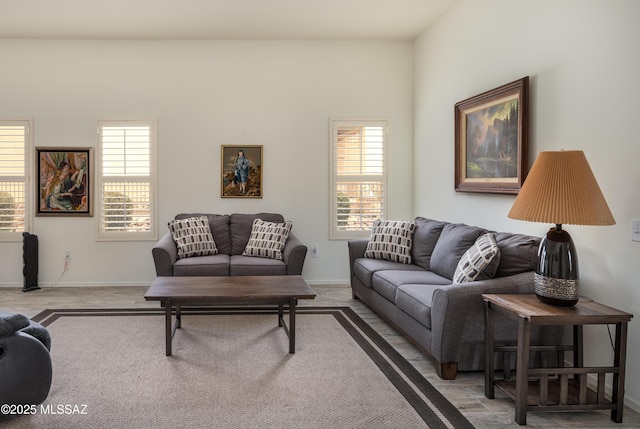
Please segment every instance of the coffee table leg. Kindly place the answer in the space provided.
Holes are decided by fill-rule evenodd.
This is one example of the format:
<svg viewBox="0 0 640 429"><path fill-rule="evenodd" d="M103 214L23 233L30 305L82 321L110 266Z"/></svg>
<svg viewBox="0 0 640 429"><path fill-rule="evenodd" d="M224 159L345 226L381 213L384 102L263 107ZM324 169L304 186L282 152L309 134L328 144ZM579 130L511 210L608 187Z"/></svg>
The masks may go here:
<svg viewBox="0 0 640 429"><path fill-rule="evenodd" d="M290 318L289 329L290 333L289 337L290 343L290 352L291 354L295 353L295 310L297 303L297 298L291 298L289 304L290 314Z"/></svg>
<svg viewBox="0 0 640 429"><path fill-rule="evenodd" d="M278 327L283 327L284 323L283 322L283 316L284 312L283 307L284 306L281 302L278 306Z"/></svg>
<svg viewBox="0 0 640 429"><path fill-rule="evenodd" d="M166 356L172 356L172 332L171 319L172 303L170 299L164 301L165 309L165 332L166 352Z"/></svg>
<svg viewBox="0 0 640 429"><path fill-rule="evenodd" d="M180 304L176 304L176 323L175 325L176 329L180 329L181 327L181 306ZM174 333L176 331L172 329L172 337Z"/></svg>

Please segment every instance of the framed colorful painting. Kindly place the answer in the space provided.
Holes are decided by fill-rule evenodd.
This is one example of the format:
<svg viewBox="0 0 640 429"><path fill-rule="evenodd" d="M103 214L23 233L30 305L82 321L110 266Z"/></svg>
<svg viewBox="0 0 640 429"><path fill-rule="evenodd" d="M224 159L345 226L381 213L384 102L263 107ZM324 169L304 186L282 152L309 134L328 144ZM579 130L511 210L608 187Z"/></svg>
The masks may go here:
<svg viewBox="0 0 640 429"><path fill-rule="evenodd" d="M37 207L36 216L93 216L92 200L93 188L93 153L92 148L81 148L50 147L46 148L36 148L37 188Z"/></svg>
<svg viewBox="0 0 640 429"><path fill-rule="evenodd" d="M221 183L221 197L226 198L262 198L263 194L262 185L262 169L263 145L247 145L243 146L233 145L222 145L221 161L222 163L221 170L222 174Z"/></svg>
<svg viewBox="0 0 640 429"><path fill-rule="evenodd" d="M526 176L528 165L528 76L455 104L455 191L512 194L518 193Z"/></svg>

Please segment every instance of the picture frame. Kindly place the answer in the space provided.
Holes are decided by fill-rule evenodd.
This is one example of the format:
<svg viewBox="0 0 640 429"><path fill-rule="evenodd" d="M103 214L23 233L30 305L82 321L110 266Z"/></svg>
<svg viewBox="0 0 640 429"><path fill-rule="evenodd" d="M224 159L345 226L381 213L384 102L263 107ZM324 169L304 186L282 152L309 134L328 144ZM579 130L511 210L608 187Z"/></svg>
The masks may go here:
<svg viewBox="0 0 640 429"><path fill-rule="evenodd" d="M262 179L263 145L221 145L221 198L263 198Z"/></svg>
<svg viewBox="0 0 640 429"><path fill-rule="evenodd" d="M65 217L84 216L93 217L93 149L89 147L36 147L36 194L37 198L36 207L36 216L60 216Z"/></svg>
<svg viewBox="0 0 640 429"><path fill-rule="evenodd" d="M528 169L528 94L529 78L528 76L462 101L455 104L455 191L508 194L518 194L526 177Z"/></svg>

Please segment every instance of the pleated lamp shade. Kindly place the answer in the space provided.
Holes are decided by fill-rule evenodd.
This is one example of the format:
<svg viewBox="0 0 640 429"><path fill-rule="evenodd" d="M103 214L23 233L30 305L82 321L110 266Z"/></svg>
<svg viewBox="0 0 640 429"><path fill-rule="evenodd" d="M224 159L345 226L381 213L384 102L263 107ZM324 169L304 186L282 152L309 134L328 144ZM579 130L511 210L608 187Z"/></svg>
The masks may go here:
<svg viewBox="0 0 640 429"><path fill-rule="evenodd" d="M509 218L528 221L558 224L591 225L614 225L615 221L588 163L583 151L551 151L540 153L526 179L508 215Z"/></svg>
<svg viewBox="0 0 640 429"><path fill-rule="evenodd" d="M555 151L540 153L524 183L508 215L514 219L555 224L542 238L539 248L537 267L534 274L534 287L536 295L541 301L548 304L569 307L575 305L579 299L579 274L577 253L572 239L568 232L562 229L562 224L587 225L614 225L615 221L586 159L583 151Z"/></svg>

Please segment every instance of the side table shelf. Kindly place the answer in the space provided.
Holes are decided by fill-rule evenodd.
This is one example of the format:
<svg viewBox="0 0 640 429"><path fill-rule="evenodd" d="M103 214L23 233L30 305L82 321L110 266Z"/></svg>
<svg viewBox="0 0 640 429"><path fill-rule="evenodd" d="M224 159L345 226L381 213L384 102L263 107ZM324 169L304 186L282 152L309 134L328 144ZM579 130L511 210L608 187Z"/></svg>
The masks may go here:
<svg viewBox="0 0 640 429"><path fill-rule="evenodd" d="M515 400L515 421L522 425L526 424L526 414L528 410L542 411L611 410L611 419L616 422L622 422L624 403L624 381L626 353L627 324L634 315L602 305L582 296L575 307L557 307L542 303L532 294L510 295L484 294L485 308L485 397L494 399L496 385ZM584 367L583 326L590 324L616 324L614 355L613 366ZM529 344L531 327L536 325L571 325L573 329L573 341L572 345L538 346ZM509 318L518 322L518 345L494 345L494 312L498 312ZM529 361L530 352L549 351L558 353L560 365L564 362L564 351L573 351L573 367L530 368ZM506 372L504 380L495 380L494 353L517 352L515 381ZM613 389L611 398L605 397L605 378L608 373L613 375ZM587 386L587 378L590 373L596 377L595 391Z"/></svg>

